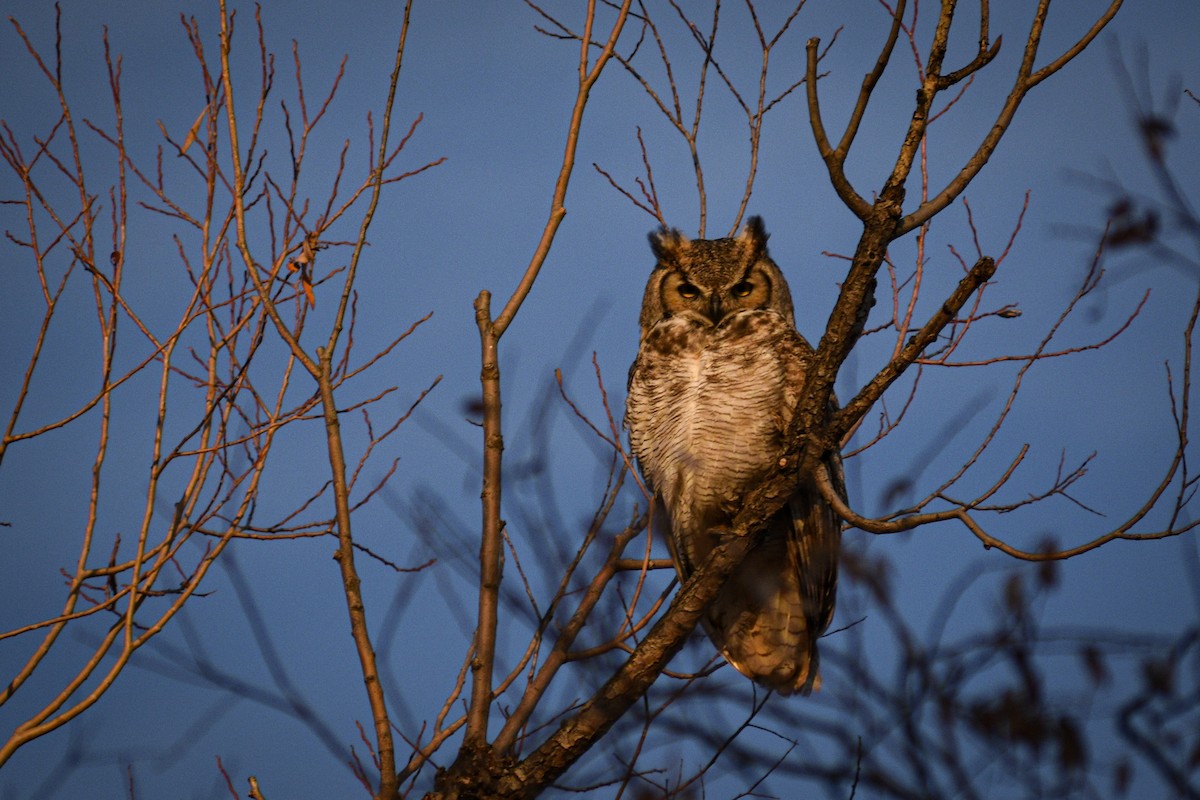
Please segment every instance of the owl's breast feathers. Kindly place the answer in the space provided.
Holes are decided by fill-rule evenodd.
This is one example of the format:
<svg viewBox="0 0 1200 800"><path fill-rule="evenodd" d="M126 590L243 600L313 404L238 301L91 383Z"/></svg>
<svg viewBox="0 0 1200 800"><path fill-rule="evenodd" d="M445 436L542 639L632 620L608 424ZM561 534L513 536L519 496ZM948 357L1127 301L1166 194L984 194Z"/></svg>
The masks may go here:
<svg viewBox="0 0 1200 800"><path fill-rule="evenodd" d="M776 462L812 349L777 312L754 309L731 315L715 326L687 315L674 315L659 321L645 337L631 376L628 419L633 450L647 479L672 510L686 506L707 517L706 511L733 511L748 487L759 480Z"/></svg>

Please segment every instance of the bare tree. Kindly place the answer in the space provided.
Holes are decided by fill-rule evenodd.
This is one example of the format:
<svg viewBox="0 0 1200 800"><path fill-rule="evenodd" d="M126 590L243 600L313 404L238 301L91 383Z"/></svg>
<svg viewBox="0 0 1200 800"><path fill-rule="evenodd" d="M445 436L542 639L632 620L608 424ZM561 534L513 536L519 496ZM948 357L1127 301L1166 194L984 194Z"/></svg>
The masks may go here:
<svg viewBox="0 0 1200 800"><path fill-rule="evenodd" d="M324 199L315 205L300 190L308 138L325 116L342 76L335 76L328 94L310 110L301 77L299 50L294 50L296 97L280 107L291 150L274 171L259 145L275 75L274 57L264 49L261 18L256 17L261 72L249 121L238 117L230 59L235 15L219 4L219 50L212 65L197 20L182 20L200 72L205 105L189 131L163 133L164 144L147 161L135 160L125 145L121 58L105 53L115 121L110 128L74 118L62 78L61 39L49 61L14 19L15 32L51 86L62 112L47 134L28 147L7 127L0 150L24 197L6 201L24 210L25 232L7 234L35 271L45 309L0 447L0 457L74 424L95 424L98 438L84 531L60 612L4 633L4 637L41 637L0 695L5 703L60 650L60 636L71 625L99 625L103 635L66 681L46 695L42 707L15 727L0 751L0 765L25 744L70 722L99 700L140 649L164 629L198 591L212 566L234 539L286 540L335 535L350 624L375 719L382 797L396 794L394 748L355 568L356 553L381 558L353 542L350 512L373 498L380 487L361 484L363 465L407 417L407 412L375 431L370 409L398 386L372 397L339 400L349 382L384 359L419 323L365 359L352 358L356 271L382 189L437 164L400 171L397 160L420 118L397 144L391 133L392 107L408 29L406 12L378 135L368 117L366 137L374 152L359 184L342 188L349 141ZM38 372L47 366L43 348L65 291L82 279L94 295L100 358L94 384L72 410L49 422L29 424L27 402ZM146 376L158 383L144 411L153 421L153 444L143 513L131 543L101 522L102 483L114 446L109 433L120 393ZM127 239L133 203L182 231L173 237L190 290L177 321L162 332L127 297L125 261L140 245ZM272 520L259 513L260 485L278 436L308 421L320 421L328 447L328 474L303 501ZM81 155L80 122L110 145L118 181L107 193L108 215L102 214ZM368 443L348 467L339 416L360 413L368 434ZM335 312L321 323L329 330L314 352L300 342L318 332L311 323L317 288L329 285ZM347 264L317 273L317 253L331 247L349 251ZM78 195L74 207L51 203L62 180ZM323 518L317 508L331 497L334 516ZM131 346L117 332L131 326ZM164 507L172 509L165 524L156 515ZM189 544L207 539L195 557ZM164 152L176 159L164 169ZM147 200L130 200L134 189Z"/></svg>
<svg viewBox="0 0 1200 800"><path fill-rule="evenodd" d="M824 106L823 61L838 43L807 39L803 73L779 78L771 61L804 27L804 0L776 15L746 0L740 33L758 43L756 75L741 76L742 51L724 49L732 12L718 0L702 19L681 3L607 2L564 13L527 2L542 34L573 47L574 100L563 112L563 153L536 246L498 312L486 288L474 300L480 352L478 469L482 478L480 522L469 538L435 521L454 512L452 501L390 486L395 460L368 482L383 447L441 378L429 376L378 391L361 389L427 316L361 356L355 340L360 272L381 195L442 162L405 158L421 116L399 137L391 129L413 5L405 4L378 120L368 115L361 145L342 144L321 190L312 191L310 142L329 124L342 69L316 104L305 93L299 45L293 45L294 85L274 112L277 76L259 12L254 18L257 76L248 77L235 50L238 17L219 0L216 51L197 19L182 20L199 75L199 114L186 132L161 125L162 143L152 155L128 149L120 57L104 51L114 119L105 125L77 118L63 77L61 32L52 49L12 26L60 109L49 130L25 136L3 126L0 150L19 191L1 198L23 224L7 240L34 275L42 308L0 450L47 447L58 432L90 426L96 451L85 502L87 517L58 610L0 633L0 642L27 643L0 699L38 692L35 710L12 724L0 761L81 716L128 670L133 656L204 595L208 572L222 560L236 576L231 543L331 538L370 719L360 730L367 758L343 743L275 675L277 695L159 641L146 650L223 692L286 710L316 733L375 798L531 798L552 789L652 797L702 797L716 766L734 771L752 796L767 778L807 780L834 796L977 796L980 768L1011 770L1015 796L1102 795L1101 779L1126 788L1130 761L1107 779L1087 753L1088 703L1106 687L1110 659L1128 656L1146 665L1147 688L1121 706L1121 730L1132 750L1181 795L1195 796L1195 762L1184 736L1163 736L1194 718L1195 692L1170 680L1197 657L1195 631L1178 639L1039 625L1037 607L1056 586L1056 564L1116 540L1164 539L1191 531L1189 454L1191 347L1200 294L1180 327L1181 370L1167 374L1176 443L1154 488L1120 521L1067 542L1016 543L1001 533L1004 516L1072 493L1091 461L1060 465L1052 482L1032 492L1009 485L1028 455L1028 446L996 471L992 451L1031 369L1111 344L1142 312L1144 298L1094 341L1060 344L1059 333L1101 285L1106 253L1152 223L1132 200L1117 207L1076 290L1030 350L978 354L988 326L1022 317L1015 303L993 303L986 290L1002 271L1027 209L1016 210L1002 249L990 251L964 193L985 167L1027 96L1090 46L1122 6L1115 0L1055 52L1042 46L1051 0L1039 0L1019 38L1020 58L970 155L948 170L931 170L933 126L962 112L960 101L1002 50L986 0L971 9L979 28L964 32L956 2L943 2L928 21L916 3L881 4L887 30L837 130ZM676 587L653 537L654 506L624 445L620 408L595 356L595 392L586 400L569 394L561 378L536 409L565 408L593 444L605 486L581 535L563 539L546 474L520 468L542 444L536 426L513 437L502 414L503 338L531 295L564 220L590 98L599 86L639 90L682 147L695 178L698 234L715 227L700 137L717 94L746 117L746 164L729 230L739 228L759 181L763 128L785 101L805 99L809 132L835 195L861 228L853 254L828 254L845 269L774 474L745 499L732 535L690 579ZM722 680L719 659L699 645L680 658L705 608L802 476L813 479L850 529L889 535L948 521L1026 565L971 567L938 604L932 634L918 632L888 590L887 561L863 536L846 544L843 628L825 651L837 682L854 689L789 703ZM353 523L366 504L400 496L413 529L448 539L445 551L478 550L478 563L446 559L434 569L461 569L479 590L466 617L472 639L459 664L430 667L457 677L432 720L407 719L404 692L379 665L381 625L364 597L357 562L367 558L398 574L424 570L364 544ZM935 375L983 372L1010 380L1002 408L963 462L923 490L899 477L879 515L842 501L821 461L835 447L857 464L909 420ZM56 356L48 351L64 298L80 284L91 294L99 356L90 388L77 384L70 409L45 420L29 402ZM903 70L910 53L917 92L887 171L857 184L846 169L886 69ZM134 537L122 538L104 499L117 490L104 478L122 450L112 437L119 401L141 404L153 443ZM132 215L154 217L171 236L187 291L172 322L130 288L126 268L145 230ZM609 164L594 169L656 225L679 219L679 202L660 199L653 167L664 158L636 127L633 182ZM317 438L328 460L283 502L264 495L263 480L292 442ZM1194 235L1197 216L1163 160L1163 143L1147 124L1146 145L1173 221ZM974 254L959 246L935 265L929 255L933 220L960 203ZM962 636L947 631L962 593L1000 589L995 618ZM863 616L877 617L904 666L890 683L871 670ZM835 384L852 354L883 354L829 416ZM1048 693L1049 673L1067 658L1085 696L1069 709ZM114 184L97 196L83 134L107 145ZM707 757L687 768L662 750L686 739ZM68 629L94 637L86 654L61 646ZM958 40L976 42L965 63L947 63ZM270 797L270 781L249 777L251 797ZM70 677L49 687L34 676L58 675L65 661ZM253 589L234 579L251 620ZM397 597L410 598L412 575L401 574ZM604 739L620 754L615 763L600 756ZM266 624L257 619L256 638L268 650ZM288 152L265 147L280 136Z"/></svg>

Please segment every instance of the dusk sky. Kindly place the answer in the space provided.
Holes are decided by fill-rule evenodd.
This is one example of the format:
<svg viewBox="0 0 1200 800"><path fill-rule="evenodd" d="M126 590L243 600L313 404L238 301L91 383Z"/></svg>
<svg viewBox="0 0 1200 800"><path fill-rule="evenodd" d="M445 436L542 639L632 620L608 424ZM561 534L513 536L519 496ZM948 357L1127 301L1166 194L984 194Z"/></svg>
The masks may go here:
<svg viewBox="0 0 1200 800"><path fill-rule="evenodd" d="M399 458L387 490L355 514L356 537L401 567L439 561L416 575L399 575L367 559L359 566L398 715L410 737L441 708L469 644L479 512L479 341L471 301L488 288L496 313L516 285L543 231L574 96L578 46L537 32L548 23L527 4L416 0L397 96L393 140L423 115L397 163L400 172L446 161L384 191L361 263L354 358L359 363L431 311L433 316L347 392L347 405L399 386L380 406L376 425L401 415L439 375L445 376L364 471L371 485ZM246 776L257 775L269 799L366 796L341 757L352 747L365 758L355 722L370 723L329 538L295 542L236 542L171 628L137 655L105 697L76 721L22 748L0 771L0 798L127 797L132 773L138 797L227 797L217 756L244 793ZM580 410L605 425L593 354L618 423L638 336L637 317L652 259L645 235L659 223L612 188L593 162L627 188L643 173L640 127L667 223L697 236L699 204L688 148L628 72L612 62L591 94L564 220L539 281L501 344L510 534L535 573L545 536L562 536L572 552L603 492L609 456L557 395L555 369ZM984 297L987 309L1014 304L1022 314L982 319L958 357L973 361L1031 352L1055 322L1087 274L1107 212L1121 194L1160 198L1136 130L1134 103L1173 122L1166 161L1194 202L1200 179L1200 107L1182 92L1200 93L1200 2L1128 3L1086 52L1029 94L997 151L965 195L983 255L1001 255L1029 198L1019 232ZM1079 348L1111 337L1150 293L1136 319L1107 346L1033 366L996 441L951 496L982 493L1028 443L1026 460L995 502L1014 503L1048 488L1056 472L1096 455L1068 497L985 518L989 533L1029 550L1049 536L1065 547L1091 540L1134 514L1164 475L1177 446L1167 369L1180 392L1186 321L1196 297L1197 238L1170 238L1184 259L1125 249L1105 254L1103 280L1060 329L1050 350ZM219 18L215 2L61 2L63 75L107 238L113 149L84 124L114 126L101 35L121 58L127 149L152 174L161 126L181 141L206 102L180 14L196 18L211 66L216 64ZM368 110L379 117L400 29L401 3L263 2L264 35L277 69L261 145L275 174L289 173L280 99L296 113L292 40L298 42L311 115L347 55L340 92L308 145L305 189L322 205L344 140L349 140L348 184L364 174ZM0 471L0 632L58 614L68 570L74 568L97 435L86 417L62 432L11 446ZM767 114L749 213L764 217L772 255L789 279L801 334L818 341L862 227L835 194L812 139L801 86ZM927 372L903 427L846 465L852 507L875 516L901 509L947 480L978 446L1006 402L1019 362ZM1196 536L1111 544L1061 564L1059 589L1038 607L1044 625L1175 635L1200 621ZM806 39L834 40L818 83L827 126L838 136L886 31L888 15L876 0L809 0L772 53L768 95L802 78ZM893 537L847 531L847 545L891 560L894 605L921 631L964 572L1032 571L948 522ZM933 192L955 174L989 128L1011 85L1034 2L993 2L992 39L1003 33L1002 52L931 131L926 163ZM95 305L82 271L55 321L18 431L70 414L97 386ZM156 373L115 393L117 442L105 475L97 564L107 558L114 531L133 537L144 509ZM169 332L190 292L175 241L178 223L137 207L131 211L125 295L150 325ZM713 74L698 146L705 173L709 237L731 232L749 165L746 119ZM914 58L901 41L847 162L848 178L870 199L894 163L916 90ZM0 241L0 408L6 425L43 314L42 293L24 250ZM28 157L58 118L58 101L11 24L0 33L0 117ZM282 442L264 488L263 509L293 509L318 488L329 471L324 443L313 422L307 433ZM977 255L965 204L958 201L935 219L926 250L926 317ZM4 737L36 710L104 628L65 633L61 659L0 708ZM737 85L753 93L761 57L744 4L727 2L716 57ZM260 76L252 4L236 2L235 100L248 119ZM1107 3L1063 0L1052 6L1039 65L1077 40ZM698 50L668 5L646 3L669 34L685 104L693 101ZM839 373L838 395L851 396L888 358L895 333L868 336ZM2 2L44 56L53 57L55 12L49 2ZM965 632L1000 608L1000 580L975 584L949 627ZM303 696L322 722L307 726L234 683ZM948 60L951 70L972 58L978 25L965 1ZM37 633L0 640L0 674L6 682L39 640ZM889 251L902 281L918 256L911 234ZM0 229L26 237L23 207L0 204ZM22 200L21 181L0 163L0 201ZM713 772L707 797L733 796L740 778ZM545 11L580 25L582 3L549 2ZM617 532L641 497L628 491L607 526ZM125 364L146 356L145 342L127 325ZM788 12L762 0L762 27L775 31ZM166 164L182 195L197 199L194 177ZM1134 530L1165 526L1172 494ZM869 326L886 322L893 298L884 285ZM349 248L331 248L318 259L319 272L344 263ZM337 297L319 286L314 318L325 320ZM646 75L664 87L650 44L642 43ZM351 446L362 448L360 417L346 415ZM892 413L904 405L910 382L886 395ZM71 194L60 180L48 200L70 209ZM540 517L567 527L533 532L521 524ZM631 22L617 49L628 55L639 35ZM703 662L711 646L698 635L689 664ZM920 20L926 42L937 4L926 2ZM353 239L358 219L353 213L332 238ZM1118 686L1095 723L1110 727ZM262 616L273 653L252 623L251 606ZM795 788L780 780L762 791L787 798ZM175 502L164 495L155 506L164 525ZM876 411L847 451L870 439ZM187 673L200 660L212 666L208 679ZM881 664L895 644L878 632ZM270 237L263 228L250 234L265 253ZM519 650L523 628L501 640ZM834 667L822 692L838 692ZM871 614L858 634L872 642ZM725 667L717 680L743 680Z"/></svg>

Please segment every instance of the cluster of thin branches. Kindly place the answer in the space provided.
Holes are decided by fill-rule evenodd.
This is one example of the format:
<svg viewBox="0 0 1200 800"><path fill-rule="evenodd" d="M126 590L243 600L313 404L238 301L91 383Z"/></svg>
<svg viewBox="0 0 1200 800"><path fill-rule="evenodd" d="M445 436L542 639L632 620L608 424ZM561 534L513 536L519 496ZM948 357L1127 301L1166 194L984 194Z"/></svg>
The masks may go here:
<svg viewBox="0 0 1200 800"><path fill-rule="evenodd" d="M363 470L409 415L412 407L378 427L372 410L399 387L351 400L355 379L387 357L424 319L363 359L354 349L355 275L381 189L439 163L401 172L396 164L419 119L397 144L389 139L392 101L389 95L380 132L367 120L368 161L360 181L348 189L348 141L323 201L314 204L300 186L310 137L331 107L342 77L340 70L320 104L310 108L295 48L295 96L280 105L291 154L277 165L261 146L276 76L274 58L265 48L261 18L255 17L261 72L251 121L240 120L234 110L235 77L229 65L236 16L220 4L220 52L209 54L197 20L181 20L199 69L205 106L188 131L172 133L160 122L163 142L149 159L128 150L122 91L122 60L104 44L113 118L109 124L77 119L63 75L61 18L50 57L14 19L15 33L44 77L61 113L47 131L32 135L32 146L4 124L0 153L21 194L2 201L17 210L25 229L6 233L41 288L40 319L0 442L0 464L11 450L34 447L59 432L88 433L96 442L78 557L64 572L66 586L60 611L1 633L0 639L33 641L23 662L6 676L1 706L52 666L66 676L0 744L0 765L25 744L75 719L103 696L137 652L174 620L188 601L203 594L204 578L233 541L336 536L353 630L364 654L371 650L352 563L356 550L404 572L385 557L352 542L349 514L374 498L395 470L395 461L369 486ZM66 316L84 317L68 300L77 283L87 288L93 308L99 356L93 373L70 382L72 409L49 421L39 420L32 401L61 379L51 334ZM278 510L260 496L271 454L282 437L303 436L312 429L329 444L329 471L292 507ZM138 520L115 520L102 509L125 443L113 440L113 427L133 406L149 424L146 487ZM158 217L177 251L177 280L187 287L167 325L157 322L171 305L138 301L147 294L128 274L155 245L132 235L136 215ZM339 415L360 415L368 442L349 465L339 435ZM64 632L78 628L97 634L84 657L61 646ZM314 355L299 343L327 321L329 333ZM319 270L317 252L349 252L348 263ZM93 188L102 165L109 166L116 182L102 195ZM314 316L318 295L337 309L327 320ZM149 379L157 389L147 397L134 394ZM65 184L76 205L56 203ZM110 156L92 159L97 140ZM437 384L435 380L412 400L413 407ZM399 72L405 26L395 61ZM338 235L355 218L349 237Z"/></svg>

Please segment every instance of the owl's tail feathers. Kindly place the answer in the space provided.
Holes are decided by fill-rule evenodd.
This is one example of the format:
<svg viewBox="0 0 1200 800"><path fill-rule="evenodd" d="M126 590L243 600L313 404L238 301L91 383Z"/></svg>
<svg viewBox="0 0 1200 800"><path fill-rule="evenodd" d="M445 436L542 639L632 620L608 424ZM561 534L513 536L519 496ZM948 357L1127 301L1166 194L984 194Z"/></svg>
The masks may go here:
<svg viewBox="0 0 1200 800"><path fill-rule="evenodd" d="M821 688L822 681L820 676L818 651L814 640L811 647L809 657L804 663L800 664L790 684L782 684L772 687L780 693L785 695L798 694L806 696Z"/></svg>
<svg viewBox="0 0 1200 800"><path fill-rule="evenodd" d="M702 620L708 635L726 660L739 672L764 687L786 695L807 695L821 686L817 641L832 617L836 585L837 554L840 537L839 523L824 504L815 502L815 495L801 492L771 519L758 541L724 585ZM698 514L674 516L670 521L671 552L681 580L685 580L719 542L717 520Z"/></svg>
<svg viewBox="0 0 1200 800"><path fill-rule="evenodd" d="M735 652L730 648L722 648L722 654L728 663L741 673L763 687L785 695L797 694L806 696L821 688L817 648L814 641L807 650L807 657L802 653L794 653L788 664L780 664L778 653L764 654L760 657Z"/></svg>
<svg viewBox="0 0 1200 800"><path fill-rule="evenodd" d="M828 615L815 614L806 592L807 585L796 566L795 524L791 508L784 507L769 523L760 540L730 577L706 615L705 626L711 638L728 662L741 673L765 687L784 694L809 694L820 685L816 639L824 628L817 621L824 622Z"/></svg>

